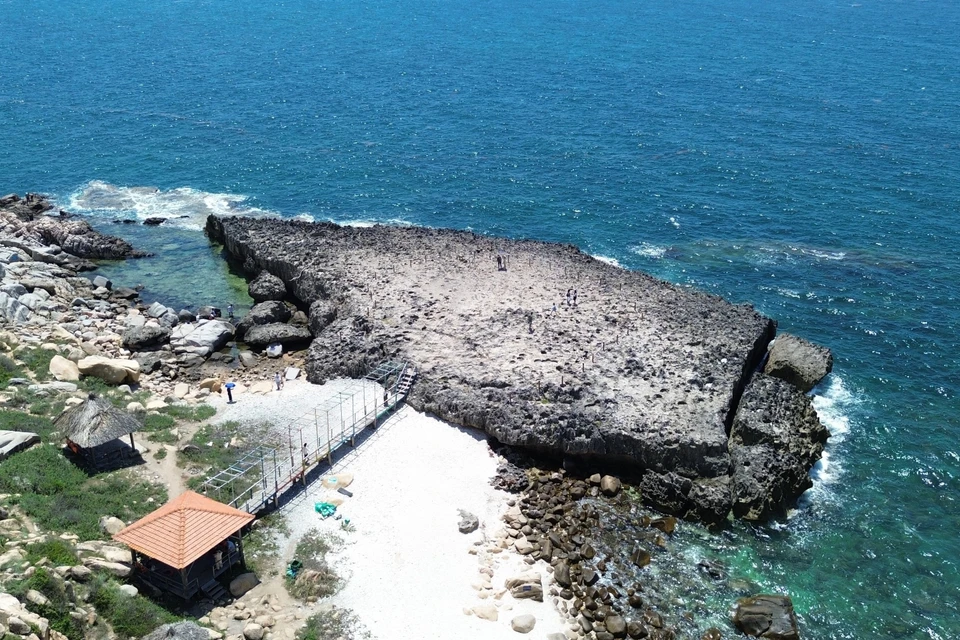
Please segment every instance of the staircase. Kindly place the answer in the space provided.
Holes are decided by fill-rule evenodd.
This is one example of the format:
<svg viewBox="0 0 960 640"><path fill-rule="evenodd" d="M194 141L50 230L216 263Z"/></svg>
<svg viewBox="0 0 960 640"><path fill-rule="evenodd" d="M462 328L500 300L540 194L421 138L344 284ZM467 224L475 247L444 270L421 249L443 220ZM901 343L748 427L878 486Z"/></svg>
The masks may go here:
<svg viewBox="0 0 960 640"><path fill-rule="evenodd" d="M214 579L212 579L201 586L200 589L205 595L215 602L227 599L227 594L220 583Z"/></svg>
<svg viewBox="0 0 960 640"><path fill-rule="evenodd" d="M405 366L398 380L396 387L396 392L399 398L405 398L416 379L416 371L413 367L409 366Z"/></svg>

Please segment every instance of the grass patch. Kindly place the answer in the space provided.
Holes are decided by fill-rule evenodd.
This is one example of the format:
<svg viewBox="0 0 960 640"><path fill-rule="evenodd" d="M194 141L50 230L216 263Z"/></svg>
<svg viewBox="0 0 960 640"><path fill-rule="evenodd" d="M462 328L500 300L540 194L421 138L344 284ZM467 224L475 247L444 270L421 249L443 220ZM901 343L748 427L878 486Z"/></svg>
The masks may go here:
<svg viewBox="0 0 960 640"><path fill-rule="evenodd" d="M280 536L290 534L282 517L275 512L257 520L255 525L244 538L244 554L246 563L249 569L255 572L261 579L278 574L280 570L280 561L281 551L279 541Z"/></svg>
<svg viewBox="0 0 960 640"><path fill-rule="evenodd" d="M0 430L37 433L41 437L42 441L47 442L58 440L59 436L52 422L49 418L33 415L19 411L9 410L0 410Z"/></svg>
<svg viewBox="0 0 960 640"><path fill-rule="evenodd" d="M10 379L16 377L23 377L21 369L12 358L4 354L0 354L0 388L8 388Z"/></svg>
<svg viewBox="0 0 960 640"><path fill-rule="evenodd" d="M362 625L357 615L348 609L333 607L328 611L313 615L306 620L305 626L298 630L295 636L296 640L368 640L373 637Z"/></svg>
<svg viewBox="0 0 960 640"><path fill-rule="evenodd" d="M99 529L99 518L104 515L112 515L127 521L138 519L166 501L166 488L139 479L126 469L90 477L63 456L57 446L43 445L34 447L7 460L0 467L0 493L20 494L15 500L27 515L34 519L44 529L56 532L74 532L83 540L102 539L103 535Z"/></svg>
<svg viewBox="0 0 960 640"><path fill-rule="evenodd" d="M235 421L228 421L220 424L210 424L200 427L192 438L185 445L178 456L178 465L195 475L187 482L190 488L195 489L204 481L204 476L208 471L226 469L245 453L264 443L268 425L263 425L251 427ZM225 491L242 491L259 478L259 466L235 482L237 487L227 487Z"/></svg>
<svg viewBox="0 0 960 640"><path fill-rule="evenodd" d="M50 379L49 366L52 359L58 352L53 350L38 348L26 348L16 352L16 356L33 375L37 381L42 382Z"/></svg>
<svg viewBox="0 0 960 640"><path fill-rule="evenodd" d="M99 615L109 622L118 637L132 637L137 638L145 636L163 624L179 622L179 618L147 598L140 595L131 597L124 594L119 590L119 585L113 580L100 574L91 585L91 599Z"/></svg>
<svg viewBox="0 0 960 640"><path fill-rule="evenodd" d="M8 583L5 588L10 594L17 597L26 604L28 610L48 619L51 628L65 635L72 640L82 640L84 636L83 628L81 623L72 619L69 614L72 607L66 592L64 580L42 567L38 567L32 575L25 579ZM25 596L28 590L35 590L41 593L49 600L48 604L38 605L26 600Z"/></svg>
<svg viewBox="0 0 960 640"><path fill-rule="evenodd" d="M148 439L153 442L168 444L173 444L179 440L171 431L175 426L175 420L171 417L167 415L150 413L145 415L143 430L147 435Z"/></svg>
<svg viewBox="0 0 960 640"><path fill-rule="evenodd" d="M310 529L298 542L295 552L295 559L299 560L303 566L295 580L286 576L285 581L287 589L291 596L304 600L328 597L336 592L341 585L341 580L327 561L326 556L335 546L341 544L340 539L328 533L322 533L316 529Z"/></svg>
<svg viewBox="0 0 960 640"><path fill-rule="evenodd" d="M31 544L25 547L27 554L26 561L35 564L44 558L47 558L55 566L75 565L79 563L79 558L74 549L73 545L63 540L54 537L46 542Z"/></svg>
<svg viewBox="0 0 960 640"><path fill-rule="evenodd" d="M164 459L167 457L168 453L167 449L164 447L160 447L154 454L154 458L159 461Z"/></svg>
<svg viewBox="0 0 960 640"><path fill-rule="evenodd" d="M216 409L210 405L204 403L196 405L169 405L161 410L161 412L176 419L194 422L200 422L209 418L216 414Z"/></svg>

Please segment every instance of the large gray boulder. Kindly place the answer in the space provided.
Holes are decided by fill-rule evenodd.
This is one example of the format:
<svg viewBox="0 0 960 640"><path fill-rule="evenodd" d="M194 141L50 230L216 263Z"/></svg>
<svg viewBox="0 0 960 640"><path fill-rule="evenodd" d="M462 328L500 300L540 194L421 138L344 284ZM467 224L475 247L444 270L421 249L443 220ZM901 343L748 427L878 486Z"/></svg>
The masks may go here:
<svg viewBox="0 0 960 640"><path fill-rule="evenodd" d="M282 301L271 300L254 305L248 313L237 325L237 336L242 337L251 327L275 323L285 323L291 318L291 313L288 307Z"/></svg>
<svg viewBox="0 0 960 640"><path fill-rule="evenodd" d="M318 335L328 326L333 322L337 315L337 307L332 301L324 299L314 301L310 306L308 325L314 336Z"/></svg>
<svg viewBox="0 0 960 640"><path fill-rule="evenodd" d="M171 334L170 343L174 350L180 352L189 352L197 355L206 356L222 347L234 336L235 330L232 324L221 320L202 320L196 323L182 324L174 329Z"/></svg>
<svg viewBox="0 0 960 640"><path fill-rule="evenodd" d="M248 286L248 294L257 302L261 302L273 300L283 300L287 293L285 283L279 278L266 271L262 271Z"/></svg>
<svg viewBox="0 0 960 640"><path fill-rule="evenodd" d="M779 334L770 346L768 360L764 368L764 373L789 382L804 392L808 392L832 371L833 358L830 350L799 337L788 334Z"/></svg>
<svg viewBox="0 0 960 640"><path fill-rule="evenodd" d="M809 471L820 458L829 433L820 422L809 398L795 387L777 378L757 373L748 385L743 395L731 430L729 446L732 464L732 507L735 515L748 520L761 521L784 511L811 485Z"/></svg>
<svg viewBox="0 0 960 640"><path fill-rule="evenodd" d="M787 596L775 595L758 595L752 597L740 599L737 604L733 617L733 623L739 631L749 636L774 640L800 640L798 624L791 598Z"/></svg>
<svg viewBox="0 0 960 640"><path fill-rule="evenodd" d="M141 326L129 326L124 332L122 336L122 345L129 350L135 351L150 347L159 345L167 341L171 334L171 329L166 327L155 324L145 324Z"/></svg>
<svg viewBox="0 0 960 640"><path fill-rule="evenodd" d="M244 341L254 347L263 347L273 344L294 344L307 342L312 339L312 335L307 327L280 323L252 326L245 334Z"/></svg>

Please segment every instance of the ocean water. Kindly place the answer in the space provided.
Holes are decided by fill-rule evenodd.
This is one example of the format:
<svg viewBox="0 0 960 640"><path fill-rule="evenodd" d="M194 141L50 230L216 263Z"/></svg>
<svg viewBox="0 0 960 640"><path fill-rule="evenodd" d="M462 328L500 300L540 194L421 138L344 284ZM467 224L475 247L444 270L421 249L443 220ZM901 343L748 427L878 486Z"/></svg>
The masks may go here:
<svg viewBox="0 0 960 640"><path fill-rule="evenodd" d="M943 0L782 1L724 0L708 3L595 0L509 1L372 0L92 2L0 0L0 191L41 191L160 255L136 264L103 267L126 284L145 283L147 295L183 305L244 300L241 286L197 231L208 212L466 228L485 233L574 243L598 257L754 305L788 330L832 347L836 372L815 391L816 407L833 435L813 488L787 520L759 527L736 524L717 536L683 525L670 547L678 562L660 570L677 606L721 625L736 594L758 589L793 595L805 638L960 638L960 401L960 306L956 289L960 262L960 3ZM687 569L703 558L722 567L729 578L722 586ZM158 230L111 222L153 215L178 218Z"/></svg>

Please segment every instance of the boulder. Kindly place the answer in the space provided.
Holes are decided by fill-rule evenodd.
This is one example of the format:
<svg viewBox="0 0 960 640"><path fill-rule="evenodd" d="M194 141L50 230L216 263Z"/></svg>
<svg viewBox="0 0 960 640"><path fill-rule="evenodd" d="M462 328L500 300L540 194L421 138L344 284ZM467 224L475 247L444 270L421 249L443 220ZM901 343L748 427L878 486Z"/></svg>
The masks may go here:
<svg viewBox="0 0 960 640"><path fill-rule="evenodd" d="M600 487L603 494L609 497L617 495L621 488L621 481L617 477L606 475L601 478Z"/></svg>
<svg viewBox="0 0 960 640"><path fill-rule="evenodd" d="M247 640L262 640L264 633L264 628L260 625L256 623L247 623L243 629L243 637Z"/></svg>
<svg viewBox="0 0 960 640"><path fill-rule="evenodd" d="M505 586L510 592L513 597L517 599L531 599L539 602L543 602L543 590L542 586L541 575L535 571L531 571L505 580Z"/></svg>
<svg viewBox="0 0 960 640"><path fill-rule="evenodd" d="M733 622L735 627L745 635L772 640L799 640L799 633L797 620L791 599L787 596L771 595L758 595L753 597L740 599L733 614Z"/></svg>
<svg viewBox="0 0 960 640"><path fill-rule="evenodd" d="M470 533L478 529L480 523L478 517L464 510L459 510L460 518L461 518L458 524L458 528L460 532L465 534Z"/></svg>
<svg viewBox="0 0 960 640"><path fill-rule="evenodd" d="M498 619L498 611L495 605L491 603L481 603L471 608L470 612L477 617L484 620L496 622Z"/></svg>
<svg viewBox="0 0 960 640"><path fill-rule="evenodd" d="M253 326L265 325L275 323L285 323L290 319L291 315L289 308L283 302L274 300L268 301L256 304L250 311L237 325L237 335L242 336Z"/></svg>
<svg viewBox="0 0 960 640"><path fill-rule="evenodd" d="M805 393L809 391L832 371L833 358L830 350L799 337L788 334L781 334L770 344L768 360L764 368L765 374L779 378L795 386Z"/></svg>
<svg viewBox="0 0 960 640"><path fill-rule="evenodd" d="M249 351L239 351L239 360L242 366L246 368L250 368L256 366L258 360L256 354Z"/></svg>
<svg viewBox="0 0 960 640"><path fill-rule="evenodd" d="M135 383L139 381L140 371L139 363L135 360L125 359L113 359L102 356L87 356L76 363L80 374L97 377L109 384L121 384L125 382Z"/></svg>
<svg viewBox="0 0 960 640"><path fill-rule="evenodd" d="M194 324L182 324L175 328L171 334L170 343L174 350L180 352L190 352L202 356L206 356L224 346L234 335L235 329L230 323L220 320L202 320Z"/></svg>
<svg viewBox="0 0 960 640"><path fill-rule="evenodd" d="M102 287L108 289L112 289L113 285L112 281L102 275L98 275L93 278L92 282L95 287Z"/></svg>
<svg viewBox="0 0 960 640"><path fill-rule="evenodd" d="M49 366L49 372L57 381L69 381L74 382L79 380L80 372L76 363L59 355L55 355L51 360Z"/></svg>
<svg viewBox="0 0 960 640"><path fill-rule="evenodd" d="M102 516L99 521L100 531L108 536L112 536L119 532L127 526L122 520L113 516Z"/></svg>
<svg viewBox="0 0 960 640"><path fill-rule="evenodd" d="M309 330L305 327L287 324L271 323L271 324L255 326L249 329L245 335L244 340L247 344L256 347L264 347L271 344L289 344L304 343L310 341L313 337Z"/></svg>
<svg viewBox="0 0 960 640"><path fill-rule="evenodd" d="M213 393L220 393L222 388L222 380L218 378L206 378L199 383L199 389L209 389Z"/></svg>
<svg viewBox="0 0 960 640"><path fill-rule="evenodd" d="M132 571L130 566L121 563L98 559L99 558L89 558L84 560L84 565L95 571L105 572L119 578L125 578L129 577Z"/></svg>
<svg viewBox="0 0 960 640"><path fill-rule="evenodd" d="M235 597L239 597L243 595L258 584L259 584L259 580L256 574L252 572L248 572L240 575L233 579L229 586L230 593Z"/></svg>
<svg viewBox="0 0 960 640"><path fill-rule="evenodd" d="M511 628L516 632L524 634L531 632L534 628L536 624L536 618L530 614L521 614L511 619Z"/></svg>
<svg viewBox="0 0 960 640"><path fill-rule="evenodd" d="M257 302L261 302L273 300L283 300L287 293L285 283L279 278L266 271L262 271L248 286L248 294Z"/></svg>
<svg viewBox="0 0 960 640"><path fill-rule="evenodd" d="M123 347L132 350L140 350L161 344L167 341L171 334L171 329L165 326L161 326L157 324L144 324L141 326L132 325L128 326L122 335L121 343Z"/></svg>
<svg viewBox="0 0 960 640"><path fill-rule="evenodd" d="M136 586L129 584L124 584L119 586L118 591L127 597L134 597L138 595L139 591Z"/></svg>

